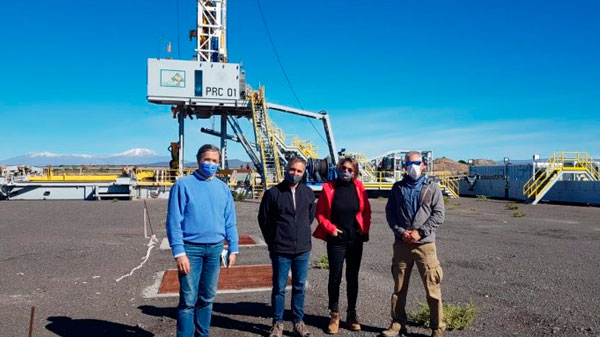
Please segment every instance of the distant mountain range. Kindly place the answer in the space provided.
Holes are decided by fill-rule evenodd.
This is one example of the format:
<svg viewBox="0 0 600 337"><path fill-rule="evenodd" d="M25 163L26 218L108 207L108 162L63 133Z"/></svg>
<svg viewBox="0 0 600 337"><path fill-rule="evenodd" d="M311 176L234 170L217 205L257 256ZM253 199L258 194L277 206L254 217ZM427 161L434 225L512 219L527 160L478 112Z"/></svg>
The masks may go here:
<svg viewBox="0 0 600 337"><path fill-rule="evenodd" d="M135 148L116 154L101 155L79 154L60 154L48 152L32 153L11 158L5 159L0 159L0 165L56 166L107 165L132 165L157 166L164 167L169 165L170 156L161 156L151 149L139 148ZM238 168L241 166L245 167L248 162L235 159L230 159L229 164L230 168ZM193 167L197 165L195 161L186 161L185 167Z"/></svg>
<svg viewBox="0 0 600 337"><path fill-rule="evenodd" d="M0 164L5 165L21 165L44 166L50 165L54 166L67 165L138 165L169 161L170 157L158 155L155 151L149 149L139 148L135 148L118 154L101 155L79 154L59 154L48 152L32 153L11 158L0 160Z"/></svg>
<svg viewBox="0 0 600 337"><path fill-rule="evenodd" d="M0 165L5 165L54 166L109 165L138 165L164 167L169 166L170 156L161 156L151 149L143 148L134 148L121 153L104 155L76 154L60 154L48 152L32 153L11 158L5 159L0 159ZM229 168L239 168L247 165L254 166L249 162L236 159L229 159ZM511 160L511 164L515 165L522 164L529 164L533 161L529 159L527 160ZM195 160L185 162L185 167L194 167L197 165ZM503 161L495 161L497 165L503 165ZM545 162L545 159L540 160Z"/></svg>

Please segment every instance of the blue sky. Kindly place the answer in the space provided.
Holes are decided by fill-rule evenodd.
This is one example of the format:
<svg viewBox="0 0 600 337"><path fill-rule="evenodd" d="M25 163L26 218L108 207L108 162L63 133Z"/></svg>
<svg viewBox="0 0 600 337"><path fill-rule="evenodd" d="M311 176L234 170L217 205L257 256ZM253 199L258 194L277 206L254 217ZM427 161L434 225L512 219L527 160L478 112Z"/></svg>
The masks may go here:
<svg viewBox="0 0 600 337"><path fill-rule="evenodd" d="M600 26L598 1L405 1L320 1L313 8L303 1L260 0L270 29L288 74L305 109L317 111L323 109L330 111L337 146L372 155L394 149L426 149L455 159L508 157L527 160L534 152L545 156L556 150L580 150L600 157ZM168 143L177 139L177 126L167 107L146 103L146 58L166 55L166 41L172 41L172 56L191 59L194 45L187 38L187 31L194 27L196 0L179 0L181 46L177 47L177 1L33 1L0 1L0 67L3 79L0 83L0 159L32 152L111 154L134 148L148 148L166 156ZM255 1L229 0L229 53L231 62L242 62L251 86L265 85L269 101L298 107L272 53ZM273 113L273 118L286 132L314 140L325 157L326 147L306 119ZM200 127L211 127L211 120L193 120L186 125L188 159L202 142L218 143L219 139L199 133ZM230 158L247 159L240 147L231 143Z"/></svg>

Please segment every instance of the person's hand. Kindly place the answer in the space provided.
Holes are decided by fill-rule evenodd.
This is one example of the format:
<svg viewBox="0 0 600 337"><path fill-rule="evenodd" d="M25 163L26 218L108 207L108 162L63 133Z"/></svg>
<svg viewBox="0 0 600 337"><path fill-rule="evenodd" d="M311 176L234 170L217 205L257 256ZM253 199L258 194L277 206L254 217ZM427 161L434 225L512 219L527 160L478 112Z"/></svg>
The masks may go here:
<svg viewBox="0 0 600 337"><path fill-rule="evenodd" d="M235 265L237 260L237 253L233 253L229 255L229 260L227 268L229 268Z"/></svg>
<svg viewBox="0 0 600 337"><path fill-rule="evenodd" d="M411 243L411 234L412 230L405 230L402 235L402 237L403 241L407 243Z"/></svg>
<svg viewBox="0 0 600 337"><path fill-rule="evenodd" d="M176 258L176 262L178 271L186 275L190 272L190 265L189 258L185 255L184 255Z"/></svg>
<svg viewBox="0 0 600 337"><path fill-rule="evenodd" d="M422 238L418 230L413 230L410 235L410 240L413 244L418 242Z"/></svg>
<svg viewBox="0 0 600 337"><path fill-rule="evenodd" d="M331 235L335 237L339 236L338 235L343 233L344 232L336 228L334 232Z"/></svg>

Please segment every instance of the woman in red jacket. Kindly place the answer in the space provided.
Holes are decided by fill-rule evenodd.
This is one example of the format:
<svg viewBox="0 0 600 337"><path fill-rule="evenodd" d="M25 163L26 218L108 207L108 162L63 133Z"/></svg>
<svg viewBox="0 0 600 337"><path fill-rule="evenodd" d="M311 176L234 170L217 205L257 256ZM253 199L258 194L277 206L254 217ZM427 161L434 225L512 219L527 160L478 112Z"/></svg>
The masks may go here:
<svg viewBox="0 0 600 337"><path fill-rule="evenodd" d="M356 304L358 292L358 278L364 242L368 241L368 235L370 224L371 210L366 191L362 183L358 178L358 162L352 158L345 158L340 160L338 167L338 179L324 184L317 204L316 217L318 225L312 236L326 241L329 264L329 279L328 284L329 306L331 317L327 332L331 334L338 333L340 317L339 312L339 292L344 260L346 260L346 272L348 305L346 321L351 331L360 331L361 327L358 321L356 313Z"/></svg>

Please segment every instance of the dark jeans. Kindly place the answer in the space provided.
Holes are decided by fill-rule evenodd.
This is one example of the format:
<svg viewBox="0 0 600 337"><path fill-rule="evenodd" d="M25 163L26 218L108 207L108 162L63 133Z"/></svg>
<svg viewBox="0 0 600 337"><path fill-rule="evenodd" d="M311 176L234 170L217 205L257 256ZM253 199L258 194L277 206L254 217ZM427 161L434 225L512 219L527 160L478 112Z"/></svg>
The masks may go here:
<svg viewBox="0 0 600 337"><path fill-rule="evenodd" d="M307 252L298 254L280 254L271 252L270 255L272 261L273 275L273 285L272 292L273 322L283 322L283 316L285 304L285 294L288 276L291 267L292 275L292 292L291 309L293 322L296 323L303 320L304 312L305 286L308 273L310 251Z"/></svg>
<svg viewBox="0 0 600 337"><path fill-rule="evenodd" d="M329 264L329 279L328 283L329 309L334 312L339 312L339 294L344 260L346 260L346 271L348 312L355 311L358 293L358 278L363 249L363 241L360 237L356 237L353 241L335 241L331 240L327 242L327 249Z"/></svg>
<svg viewBox="0 0 600 337"><path fill-rule="evenodd" d="M190 262L190 271L187 275L179 272L180 292L180 296L177 317L177 337L200 337L209 336L209 332L213 303L216 295L220 269L220 255L223 249L223 242L215 244L184 244L185 252Z"/></svg>

